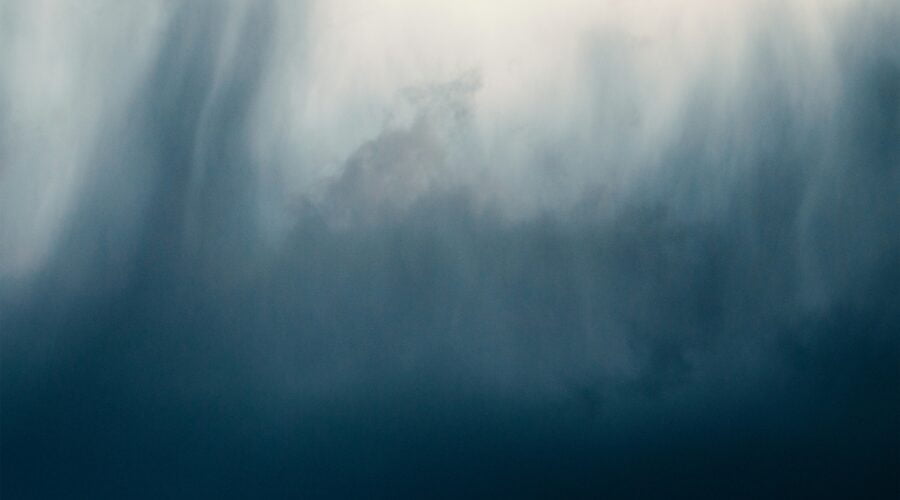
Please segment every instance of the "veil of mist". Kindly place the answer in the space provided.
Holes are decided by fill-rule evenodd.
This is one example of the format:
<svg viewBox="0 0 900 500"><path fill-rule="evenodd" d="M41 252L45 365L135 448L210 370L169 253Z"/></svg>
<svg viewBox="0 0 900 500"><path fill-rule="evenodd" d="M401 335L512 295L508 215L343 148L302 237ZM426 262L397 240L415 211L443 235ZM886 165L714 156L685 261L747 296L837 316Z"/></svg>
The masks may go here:
<svg viewBox="0 0 900 500"><path fill-rule="evenodd" d="M455 0L0 0L0 498L900 498L900 2L889 0Z"/></svg>

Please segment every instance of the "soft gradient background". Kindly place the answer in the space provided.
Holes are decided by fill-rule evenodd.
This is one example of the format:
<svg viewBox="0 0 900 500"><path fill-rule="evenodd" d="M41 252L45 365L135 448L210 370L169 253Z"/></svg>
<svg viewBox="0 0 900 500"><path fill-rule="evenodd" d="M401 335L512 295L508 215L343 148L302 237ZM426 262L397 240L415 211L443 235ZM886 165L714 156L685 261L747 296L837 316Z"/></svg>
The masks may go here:
<svg viewBox="0 0 900 500"><path fill-rule="evenodd" d="M0 0L0 492L3 498L742 497L900 497L900 4L892 0L826 1L350 1Z"/></svg>

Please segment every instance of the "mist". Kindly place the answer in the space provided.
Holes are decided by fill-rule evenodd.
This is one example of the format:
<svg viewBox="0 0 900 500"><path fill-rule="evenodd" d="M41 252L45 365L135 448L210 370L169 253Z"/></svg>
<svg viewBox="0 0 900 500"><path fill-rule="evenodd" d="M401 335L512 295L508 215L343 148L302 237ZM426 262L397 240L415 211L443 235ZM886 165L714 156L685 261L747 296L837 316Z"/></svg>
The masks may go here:
<svg viewBox="0 0 900 500"><path fill-rule="evenodd" d="M0 3L0 489L4 498L311 497L896 497L900 491L900 5L885 1L590 2L214 1L7 1Z"/></svg>

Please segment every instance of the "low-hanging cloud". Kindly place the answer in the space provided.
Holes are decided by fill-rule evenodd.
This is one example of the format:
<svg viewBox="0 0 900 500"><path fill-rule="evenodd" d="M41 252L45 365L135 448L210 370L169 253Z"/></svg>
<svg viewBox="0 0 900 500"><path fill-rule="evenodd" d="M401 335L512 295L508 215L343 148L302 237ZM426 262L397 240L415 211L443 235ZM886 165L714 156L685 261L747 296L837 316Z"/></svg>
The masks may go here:
<svg viewBox="0 0 900 500"><path fill-rule="evenodd" d="M806 495L896 495L900 462L900 260L900 9L889 2L599 2L552 3L324 2L6 2L0 9L0 210L1 484L5 496L414 496L440 489L450 495Z"/></svg>

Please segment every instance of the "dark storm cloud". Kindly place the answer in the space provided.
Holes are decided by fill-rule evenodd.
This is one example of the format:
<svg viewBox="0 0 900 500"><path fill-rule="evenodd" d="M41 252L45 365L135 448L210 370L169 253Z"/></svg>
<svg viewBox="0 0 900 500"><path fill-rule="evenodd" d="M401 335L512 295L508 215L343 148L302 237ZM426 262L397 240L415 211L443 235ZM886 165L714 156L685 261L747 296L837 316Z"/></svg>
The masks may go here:
<svg viewBox="0 0 900 500"><path fill-rule="evenodd" d="M698 77L669 140L654 144L659 161L624 185L584 176L578 198L516 217L456 163L479 155L468 151L480 73L407 89L412 120L389 124L349 154L340 169L313 194L297 195L266 184L246 135L275 61L279 6L265 3L230 17L210 4L192 2L171 12L148 70L120 113L105 117L81 188L49 255L34 274L10 276L2 291L2 478L3 497L316 496L896 496L900 466L900 233L894 228L900 217L900 47L896 7L873 3L857 9L834 39L836 92L827 119L795 96L798 85L785 63L803 63L779 51L790 39L763 32L746 63L750 78L719 100L716 76ZM594 57L598 132L645 120L640 106L604 121L603 97L629 88L628 51L635 47L600 41ZM283 233L273 246L263 225L262 192L288 200ZM558 148L535 159L536 178L560 176L582 152Z"/></svg>

